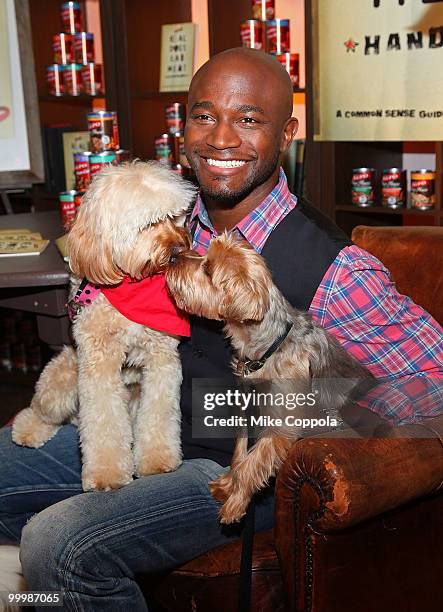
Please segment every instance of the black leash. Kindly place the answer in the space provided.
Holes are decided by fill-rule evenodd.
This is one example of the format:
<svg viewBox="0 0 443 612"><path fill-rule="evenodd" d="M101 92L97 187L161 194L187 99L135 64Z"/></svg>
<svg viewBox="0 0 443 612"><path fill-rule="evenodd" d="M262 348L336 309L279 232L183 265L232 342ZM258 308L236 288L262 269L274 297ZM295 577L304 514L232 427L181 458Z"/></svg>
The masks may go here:
<svg viewBox="0 0 443 612"><path fill-rule="evenodd" d="M253 496L248 507L245 518L242 542L242 548L239 580L240 578L238 602L238 612L250 612L252 589L252 571L253 549L255 525L255 500Z"/></svg>
<svg viewBox="0 0 443 612"><path fill-rule="evenodd" d="M242 537L242 547L239 580L238 607L238 612L249 612L251 607L252 585L252 573L253 551L255 524L255 498L253 495L246 512ZM254 442L253 438L249 435L251 407L249 405L246 411L247 422L248 449L252 446Z"/></svg>

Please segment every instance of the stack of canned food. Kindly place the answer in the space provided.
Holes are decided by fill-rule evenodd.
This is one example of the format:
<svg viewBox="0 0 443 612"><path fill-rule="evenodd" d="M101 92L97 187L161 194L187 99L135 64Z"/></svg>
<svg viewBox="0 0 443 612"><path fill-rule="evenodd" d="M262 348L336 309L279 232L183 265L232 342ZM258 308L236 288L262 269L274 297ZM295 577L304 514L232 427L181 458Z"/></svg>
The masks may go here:
<svg viewBox="0 0 443 612"><path fill-rule="evenodd" d="M50 95L61 96L65 95L74 96L85 94L94 96L103 94L103 85L101 65L95 63L94 42L94 34L83 31L83 23L80 3L71 1L61 4L61 16L63 32L53 35L53 55L54 63L47 66L47 81Z"/></svg>
<svg viewBox="0 0 443 612"><path fill-rule="evenodd" d="M75 189L60 193L59 197L62 222L65 228L69 229L75 217L83 195L96 173L109 164L115 165L121 162L129 160L130 152L119 148L119 138L117 114L111 111L100 110L88 113L88 126L90 138L90 150L80 153L74 153L74 160Z"/></svg>
<svg viewBox="0 0 443 612"><path fill-rule="evenodd" d="M184 143L184 130L186 114L185 104L179 103L173 103L165 107L166 131L155 139L155 159L167 165L175 172L185 177L190 177L192 172L185 154Z"/></svg>
<svg viewBox="0 0 443 612"><path fill-rule="evenodd" d="M397 168L390 168L382 171L381 182L381 204L385 207L395 209L407 207L407 171ZM412 170L410 176L410 208L420 210L429 210L435 207L435 171L426 169ZM355 168L352 172L352 181L351 198L354 205L361 207L368 207L376 205L377 171L373 168Z"/></svg>
<svg viewBox="0 0 443 612"><path fill-rule="evenodd" d="M241 23L240 30L242 45L246 47L264 50L271 54L275 55L276 59L281 63L290 75L292 82L295 87L299 86L299 54L290 53L290 23L288 19L275 19L275 0L252 0L252 18Z"/></svg>

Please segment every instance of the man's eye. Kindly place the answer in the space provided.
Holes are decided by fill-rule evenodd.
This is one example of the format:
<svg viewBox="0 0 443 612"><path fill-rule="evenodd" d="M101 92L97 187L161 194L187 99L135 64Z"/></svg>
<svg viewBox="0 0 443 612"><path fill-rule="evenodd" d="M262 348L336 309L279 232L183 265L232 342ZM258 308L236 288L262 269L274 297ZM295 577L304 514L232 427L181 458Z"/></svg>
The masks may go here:
<svg viewBox="0 0 443 612"><path fill-rule="evenodd" d="M241 119L241 122L247 124L251 124L258 123L257 120L251 117L245 117Z"/></svg>
<svg viewBox="0 0 443 612"><path fill-rule="evenodd" d="M194 115L191 117L195 120L207 121L211 121L212 119L213 118L206 114L197 114L199 115Z"/></svg>

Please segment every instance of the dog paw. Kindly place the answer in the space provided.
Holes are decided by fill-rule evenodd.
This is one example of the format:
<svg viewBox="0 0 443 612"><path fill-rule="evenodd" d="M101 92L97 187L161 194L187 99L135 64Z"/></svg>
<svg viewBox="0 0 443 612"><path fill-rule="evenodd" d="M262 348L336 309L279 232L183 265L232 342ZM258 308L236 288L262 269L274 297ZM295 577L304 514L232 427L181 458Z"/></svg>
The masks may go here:
<svg viewBox="0 0 443 612"><path fill-rule="evenodd" d="M233 485L233 481L232 472L227 472L229 473L224 474L214 481L209 482L209 488L212 496L218 501L222 503L226 502L232 492Z"/></svg>
<svg viewBox="0 0 443 612"><path fill-rule="evenodd" d="M82 475L82 486L84 491L106 491L115 490L121 488L125 485L133 481L132 474L116 469L105 469L85 470L84 468Z"/></svg>
<svg viewBox="0 0 443 612"><path fill-rule="evenodd" d="M151 458L140 461L136 464L135 471L135 475L139 477L146 476L151 476L154 474L163 474L166 472L174 472L181 464L181 460L178 460L171 457L167 458Z"/></svg>
<svg viewBox="0 0 443 612"><path fill-rule="evenodd" d="M230 496L228 500L223 505L219 512L219 516L221 524L231 524L240 521L246 513L250 500L244 497L240 494L237 493Z"/></svg>
<svg viewBox="0 0 443 612"><path fill-rule="evenodd" d="M26 408L19 413L15 418L12 425L12 439L15 444L33 448L40 448L56 434L61 427L45 423L31 408Z"/></svg>
<svg viewBox="0 0 443 612"><path fill-rule="evenodd" d="M140 477L157 474L175 471L180 466L181 462L181 458L174 457L167 453L158 453L153 456L146 456L140 459L136 460L136 465L135 470L136 476Z"/></svg>

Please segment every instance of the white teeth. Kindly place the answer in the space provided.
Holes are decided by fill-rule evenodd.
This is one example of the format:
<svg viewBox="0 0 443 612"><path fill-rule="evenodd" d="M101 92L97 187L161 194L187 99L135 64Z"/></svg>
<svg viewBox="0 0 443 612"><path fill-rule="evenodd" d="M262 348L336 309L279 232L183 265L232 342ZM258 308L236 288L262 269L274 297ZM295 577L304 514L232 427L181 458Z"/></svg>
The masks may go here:
<svg viewBox="0 0 443 612"><path fill-rule="evenodd" d="M227 160L225 161L208 158L206 160L209 165L224 168L230 168L243 166L246 162L245 161L237 160Z"/></svg>

